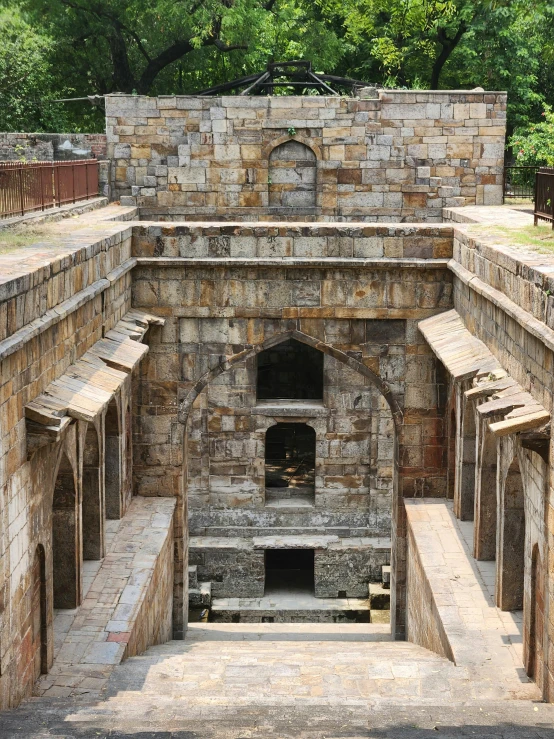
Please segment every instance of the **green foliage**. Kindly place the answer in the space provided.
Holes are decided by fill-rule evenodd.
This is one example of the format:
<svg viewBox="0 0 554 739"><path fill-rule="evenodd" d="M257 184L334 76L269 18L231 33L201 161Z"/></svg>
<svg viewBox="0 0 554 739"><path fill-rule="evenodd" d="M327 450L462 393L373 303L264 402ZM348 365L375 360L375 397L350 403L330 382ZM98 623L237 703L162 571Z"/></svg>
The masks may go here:
<svg viewBox="0 0 554 739"><path fill-rule="evenodd" d="M7 131L29 130L34 131L45 130L48 126L63 127L63 116L60 120L49 108L43 108L37 105L37 99L47 96L53 87L50 59L53 43L51 39L31 25L17 8L0 8L0 130Z"/></svg>
<svg viewBox="0 0 554 739"><path fill-rule="evenodd" d="M146 94L185 94L263 70L267 62L309 58L317 69L391 87L471 89L475 87L509 91L508 123L510 132L540 119L544 103L554 104L554 4L546 0L397 0L155 0L0 0L8 5L0 13L0 128L7 130L103 130L103 112L84 102L57 104L47 100L119 92Z"/></svg>
<svg viewBox="0 0 554 739"><path fill-rule="evenodd" d="M545 106L542 116L543 120L523 128L518 128L510 139L509 144L513 151L517 165L533 165L554 166L554 114L550 106Z"/></svg>

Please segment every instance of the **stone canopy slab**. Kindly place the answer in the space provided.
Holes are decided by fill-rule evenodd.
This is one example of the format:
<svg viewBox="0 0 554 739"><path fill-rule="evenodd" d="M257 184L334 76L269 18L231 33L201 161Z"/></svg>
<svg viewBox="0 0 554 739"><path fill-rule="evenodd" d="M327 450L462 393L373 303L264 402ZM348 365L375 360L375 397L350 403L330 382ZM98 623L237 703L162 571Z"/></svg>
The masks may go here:
<svg viewBox="0 0 554 739"><path fill-rule="evenodd" d="M61 376L48 385L45 391L25 405L28 436L33 437L41 436L48 440L57 440L72 418L92 422L104 411L125 380L148 350L148 346L141 343L150 324L163 325L165 320L142 311L130 310L112 329Z"/></svg>
<svg viewBox="0 0 554 739"><path fill-rule="evenodd" d="M506 373L498 361L484 343L472 335L455 309L421 321L418 325L421 332L438 359L442 362L454 380L459 382L473 379L474 387L464 393L468 399L487 399L477 406L477 412L483 418L491 418L496 419L488 426L495 436L503 436L539 427L550 421L550 413Z"/></svg>

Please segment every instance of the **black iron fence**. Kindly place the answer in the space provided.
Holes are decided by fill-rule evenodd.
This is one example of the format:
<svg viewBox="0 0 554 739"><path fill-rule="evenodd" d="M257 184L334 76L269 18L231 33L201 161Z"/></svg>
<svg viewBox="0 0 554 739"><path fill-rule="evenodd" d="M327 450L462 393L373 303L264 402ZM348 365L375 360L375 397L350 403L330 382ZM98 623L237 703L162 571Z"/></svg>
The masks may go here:
<svg viewBox="0 0 554 739"><path fill-rule="evenodd" d="M524 199L533 200L535 193L535 176L539 169L539 166L507 166L504 168L503 189L504 200L511 199Z"/></svg>
<svg viewBox="0 0 554 739"><path fill-rule="evenodd" d="M36 162L32 163L12 162L0 162L0 218L10 217L82 200L98 195L99 186L98 179L98 160L92 159L61 162Z"/></svg>
<svg viewBox="0 0 554 739"><path fill-rule="evenodd" d="M554 168L541 167L536 175L535 197L534 204L534 224L537 225L538 220L544 220L551 223L554 230Z"/></svg>

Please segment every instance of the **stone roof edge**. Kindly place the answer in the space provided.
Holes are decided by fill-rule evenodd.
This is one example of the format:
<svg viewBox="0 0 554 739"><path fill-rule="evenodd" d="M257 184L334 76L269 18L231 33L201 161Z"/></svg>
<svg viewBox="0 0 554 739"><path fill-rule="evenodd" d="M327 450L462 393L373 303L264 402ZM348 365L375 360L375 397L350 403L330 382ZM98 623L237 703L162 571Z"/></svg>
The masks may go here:
<svg viewBox="0 0 554 739"><path fill-rule="evenodd" d="M448 261L448 267L460 281L504 311L524 329L543 342L549 350L554 351L554 331L543 322L524 309L519 306L502 292L492 287L453 259Z"/></svg>

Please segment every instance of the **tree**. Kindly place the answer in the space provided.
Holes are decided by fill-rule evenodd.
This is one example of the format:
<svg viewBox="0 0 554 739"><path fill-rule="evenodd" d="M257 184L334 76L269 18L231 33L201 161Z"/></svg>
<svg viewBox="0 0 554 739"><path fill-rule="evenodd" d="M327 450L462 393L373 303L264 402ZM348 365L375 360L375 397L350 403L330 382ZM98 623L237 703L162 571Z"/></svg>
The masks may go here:
<svg viewBox="0 0 554 739"><path fill-rule="evenodd" d="M38 31L28 23L24 15L16 8L2 8L0 12L0 131L19 131L23 130L40 131L51 127L61 129L64 125L63 110L49 106L43 107L37 101L46 97L52 92L53 82L50 59L54 45L52 40L48 35Z"/></svg>
<svg viewBox="0 0 554 739"><path fill-rule="evenodd" d="M214 84L220 76L230 79L235 69L238 76L258 69L244 71L255 61L258 65L287 46L301 56L319 47L319 57L336 58L337 42L334 33L311 13L307 2L304 7L298 0L31 0L36 15L66 41L58 48L59 57L75 70L71 77L89 92L103 93L120 92L147 94L159 92L175 92L175 80L181 88L188 82L207 77L206 85ZM208 68L208 75L198 73L205 64ZM330 51L322 54L326 41Z"/></svg>

